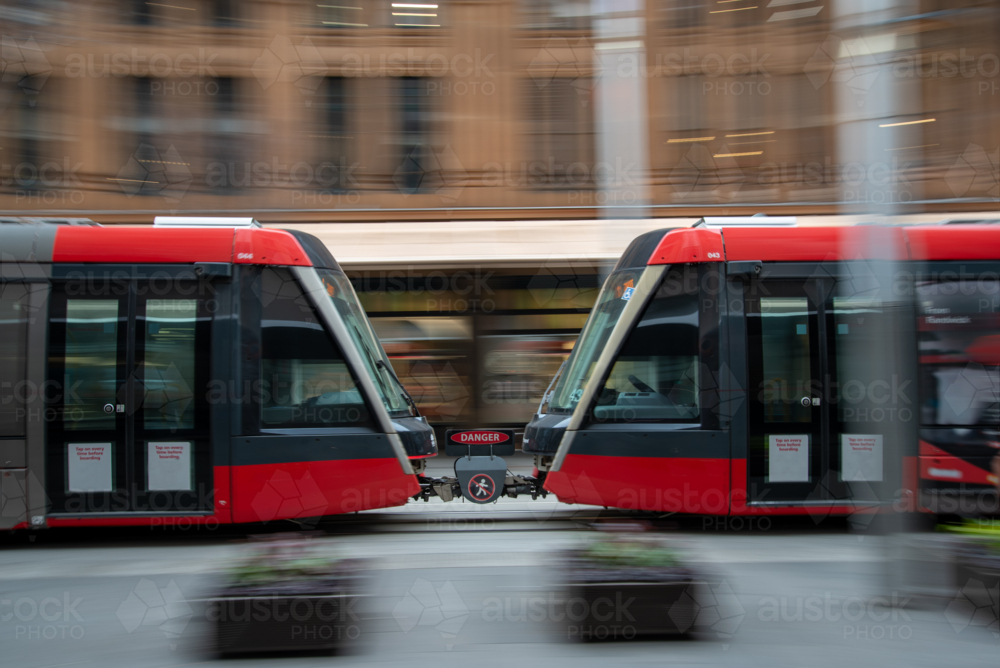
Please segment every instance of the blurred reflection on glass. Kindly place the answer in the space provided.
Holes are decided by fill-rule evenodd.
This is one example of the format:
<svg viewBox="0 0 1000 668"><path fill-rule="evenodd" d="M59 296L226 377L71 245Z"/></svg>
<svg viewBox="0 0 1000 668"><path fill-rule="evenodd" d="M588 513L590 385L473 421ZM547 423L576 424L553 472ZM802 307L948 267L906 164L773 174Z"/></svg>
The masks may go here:
<svg viewBox="0 0 1000 668"><path fill-rule="evenodd" d="M118 351L119 300L81 300L69 299L67 303L64 387L73 389L64 396L64 428L79 430L115 429L117 417L115 412L105 412L104 405L118 403L117 373L119 360Z"/></svg>
<svg viewBox="0 0 1000 668"><path fill-rule="evenodd" d="M414 317L410 318L372 318L372 323L396 373L416 403L421 415L433 423L450 424L469 421L473 418L475 403L472 396L472 328L471 317Z"/></svg>
<svg viewBox="0 0 1000 668"><path fill-rule="evenodd" d="M193 388L197 387L195 376L195 351L198 301L194 299L151 299L146 304L145 317L139 320L145 324L142 383L144 387L142 413L145 429L190 429L194 427L196 405Z"/></svg>
<svg viewBox="0 0 1000 668"><path fill-rule="evenodd" d="M482 407L480 414L490 424L515 424L521 426L529 420L541 401L544 392L552 378L569 355L577 334L545 334L483 335L477 343L482 353Z"/></svg>

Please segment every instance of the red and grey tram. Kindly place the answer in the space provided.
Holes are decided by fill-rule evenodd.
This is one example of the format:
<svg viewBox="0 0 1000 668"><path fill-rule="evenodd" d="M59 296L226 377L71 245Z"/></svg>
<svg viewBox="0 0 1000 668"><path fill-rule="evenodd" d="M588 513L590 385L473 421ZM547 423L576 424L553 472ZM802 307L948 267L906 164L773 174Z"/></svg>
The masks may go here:
<svg viewBox="0 0 1000 668"><path fill-rule="evenodd" d="M0 229L0 528L76 526L251 523L308 518L403 504L421 489L414 468L437 451L433 433L395 376L347 278L325 246L307 233L261 228L251 219L177 219L142 228L8 221Z"/></svg>
<svg viewBox="0 0 1000 668"><path fill-rule="evenodd" d="M533 453L545 487L562 501L629 509L716 515L795 514L848 514L885 505L942 513L996 512L998 478L991 468L1000 446L1000 226L958 225L815 227L713 224L706 218L693 228L658 230L634 239L608 278L570 358L524 434L523 451Z"/></svg>

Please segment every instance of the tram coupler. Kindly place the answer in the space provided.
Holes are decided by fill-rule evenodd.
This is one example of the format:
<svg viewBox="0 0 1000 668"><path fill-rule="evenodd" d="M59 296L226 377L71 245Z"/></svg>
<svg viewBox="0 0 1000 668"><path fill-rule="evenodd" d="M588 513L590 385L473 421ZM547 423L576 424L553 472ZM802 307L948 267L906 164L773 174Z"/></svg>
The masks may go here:
<svg viewBox="0 0 1000 668"><path fill-rule="evenodd" d="M455 464L455 478L431 478L420 476L421 492L414 497L428 501L431 496L437 496L445 501L461 498L480 504L496 502L501 496L515 498L523 494L530 495L534 499L548 494L542 487L544 477L514 475L508 471L504 456L514 455L514 431L509 429L470 429L466 430L448 430L445 442L445 455L457 457Z"/></svg>
<svg viewBox="0 0 1000 668"><path fill-rule="evenodd" d="M415 500L429 501L433 497L438 497L445 501L450 501L461 498L468 498L463 492L463 486L458 477L450 477L434 478L423 476L418 476L418 481L422 490L411 498ZM538 477L523 475L516 475L506 470L504 477L504 483L499 496L505 496L509 498L517 498L522 495L530 495L533 500L540 497L545 498L549 492L543 488L544 480L544 473ZM490 497L490 500L469 500L479 503L488 503L496 500L500 497Z"/></svg>

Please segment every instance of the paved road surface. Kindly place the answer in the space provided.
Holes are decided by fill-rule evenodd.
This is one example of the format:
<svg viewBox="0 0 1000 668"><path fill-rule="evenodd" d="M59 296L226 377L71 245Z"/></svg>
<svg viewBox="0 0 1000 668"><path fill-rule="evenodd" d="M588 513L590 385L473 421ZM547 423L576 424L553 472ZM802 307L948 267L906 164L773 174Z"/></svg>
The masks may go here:
<svg viewBox="0 0 1000 668"><path fill-rule="evenodd" d="M0 644L4 665L31 668L152 668L195 665L252 666L468 666L472 667L653 665L744 666L989 666L1000 666L1000 638L981 607L980 618L962 617L964 607L897 610L881 604L894 596L884 585L880 537L800 525L757 532L704 531L697 521L676 534L690 560L710 575L712 599L703 600L710 623L692 640L619 643L569 643L567 623L555 620L549 602L558 592L551 554L584 541L589 534L563 514L551 513L549 519L529 514L523 521L463 523L458 516L440 517L444 510L425 506L425 517L378 525L362 534L344 533L318 538L321 550L363 559L371 574L369 594L355 631L360 637L349 655L227 660L219 664L206 650L204 613L198 601L220 582L220 573L245 553L247 543L242 535L123 533L83 543L46 537L32 544L21 540L0 543Z"/></svg>

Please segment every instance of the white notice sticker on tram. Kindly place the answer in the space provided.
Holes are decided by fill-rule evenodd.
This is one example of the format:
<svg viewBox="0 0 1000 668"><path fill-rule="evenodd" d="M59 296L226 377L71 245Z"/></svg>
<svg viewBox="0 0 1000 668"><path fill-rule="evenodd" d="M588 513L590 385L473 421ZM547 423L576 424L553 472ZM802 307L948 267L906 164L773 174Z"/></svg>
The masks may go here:
<svg viewBox="0 0 1000 668"><path fill-rule="evenodd" d="M68 448L68 492L109 492L113 490L112 475L112 443L69 443Z"/></svg>
<svg viewBox="0 0 1000 668"><path fill-rule="evenodd" d="M769 442L769 467L768 482L809 482L809 434L787 435L778 435L772 434L768 436Z"/></svg>
<svg viewBox="0 0 1000 668"><path fill-rule="evenodd" d="M149 442L147 446L147 468L148 474L147 489L151 491L164 490L176 491L181 490L192 491L191 452L191 442Z"/></svg>
<svg viewBox="0 0 1000 668"><path fill-rule="evenodd" d="M883 436L879 434L873 435L847 434L841 434L841 446L842 480L849 482L877 482L883 480Z"/></svg>

